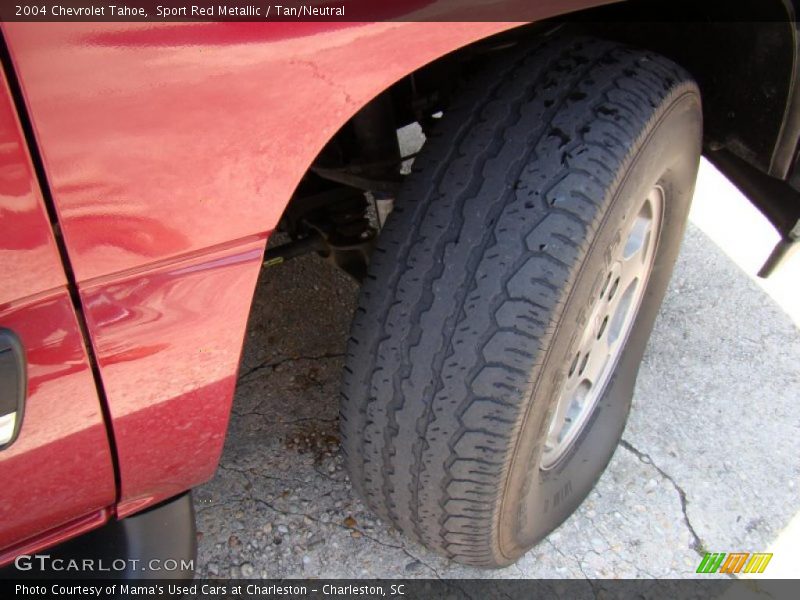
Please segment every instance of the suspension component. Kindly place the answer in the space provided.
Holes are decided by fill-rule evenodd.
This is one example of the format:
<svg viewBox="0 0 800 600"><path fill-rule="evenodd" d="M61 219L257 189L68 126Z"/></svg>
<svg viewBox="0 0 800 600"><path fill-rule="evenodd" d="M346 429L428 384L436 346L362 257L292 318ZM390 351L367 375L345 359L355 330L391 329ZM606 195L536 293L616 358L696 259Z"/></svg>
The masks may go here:
<svg viewBox="0 0 800 600"><path fill-rule="evenodd" d="M293 241L268 249L265 254L264 266L275 266L298 256L314 252L341 268L359 282L364 278L377 233L377 229L370 220L368 213L369 204L364 194L350 188L343 187L296 199L282 222L283 229L292 236Z"/></svg>

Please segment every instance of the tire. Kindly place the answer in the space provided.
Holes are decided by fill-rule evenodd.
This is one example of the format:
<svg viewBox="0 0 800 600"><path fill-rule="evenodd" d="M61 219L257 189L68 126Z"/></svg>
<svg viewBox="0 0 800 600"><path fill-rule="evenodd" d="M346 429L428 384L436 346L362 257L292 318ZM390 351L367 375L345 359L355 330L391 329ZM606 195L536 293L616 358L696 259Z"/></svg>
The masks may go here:
<svg viewBox="0 0 800 600"><path fill-rule="evenodd" d="M638 367L678 253L699 163L702 124L699 90L684 70L660 56L589 38L555 38L490 65L465 83L456 103L443 117L439 133L427 141L378 240L352 325L344 377L340 419L343 451L353 485L373 510L407 535L454 561L494 568L512 563L567 518L589 494L617 447L628 415ZM593 344L595 321L603 312L626 323L615 339L615 358L584 360L598 373L597 382L572 383L581 344ZM612 303L609 283L615 268L624 269L636 226L652 218L640 256L647 274L626 276L637 300L621 313L624 297L612 308L597 309L603 302Z"/></svg>

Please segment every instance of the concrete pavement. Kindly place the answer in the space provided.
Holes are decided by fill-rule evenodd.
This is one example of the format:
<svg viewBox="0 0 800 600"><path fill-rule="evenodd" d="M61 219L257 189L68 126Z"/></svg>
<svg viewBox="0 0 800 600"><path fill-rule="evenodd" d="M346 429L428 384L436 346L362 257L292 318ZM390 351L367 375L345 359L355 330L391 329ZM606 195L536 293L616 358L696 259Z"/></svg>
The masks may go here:
<svg viewBox="0 0 800 600"><path fill-rule="evenodd" d="M752 277L774 236L748 203L709 166L704 164L684 247L639 375L632 413L621 445L597 487L577 512L562 526L510 568L488 571L456 565L418 546L374 517L353 493L338 457L337 394L347 328L358 289L346 276L312 255L264 272L255 300L225 454L215 479L195 491L199 536L199 575L217 577L506 577L547 578L693 576L702 552L775 551L766 575L798 576L793 562L800 548L797 519L800 509L800 255L775 280L763 285Z"/></svg>

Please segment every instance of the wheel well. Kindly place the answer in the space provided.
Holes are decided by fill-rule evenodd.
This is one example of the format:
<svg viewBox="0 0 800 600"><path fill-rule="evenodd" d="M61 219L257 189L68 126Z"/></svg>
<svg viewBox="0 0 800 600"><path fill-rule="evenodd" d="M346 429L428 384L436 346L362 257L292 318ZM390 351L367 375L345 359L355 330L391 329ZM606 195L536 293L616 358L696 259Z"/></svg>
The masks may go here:
<svg viewBox="0 0 800 600"><path fill-rule="evenodd" d="M446 109L457 81L475 62L500 53L522 40L553 34L557 29L611 39L660 53L686 68L696 79L703 95L705 152L729 152L750 168L786 180L793 164L800 123L791 123L796 49L792 6L783 0L748 0L738 4L735 16L727 4L662 0L631 0L575 13L503 32L447 55L403 77L371 101L338 130L315 159L294 194L278 226L297 240L305 240L304 249L316 250L343 266L338 247L347 246L346 269L358 278L364 271L362 263L368 257L376 229L367 216L376 198L391 198L403 178L397 129L416 122L429 134L438 114ZM777 213L794 214L793 198L786 198L784 206L778 206ZM330 228L331 222L344 217L345 228ZM277 260L283 255L280 249L273 254ZM743 19L758 14L759 21ZM760 208L759 197L750 197ZM309 245L309 235L318 239Z"/></svg>
<svg viewBox="0 0 800 600"><path fill-rule="evenodd" d="M703 95L705 148L715 150L724 148L761 170L783 178L794 153L793 143L787 157L775 156L782 134L792 134L784 129L793 88L796 47L793 8L782 0L747 0L738 4L733 14L729 4L696 2L691 3L656 0L646 4L649 14L659 15L658 21L644 22L640 17L642 2L625 3L588 11L577 16L575 21L599 35L664 55L687 69L696 79Z"/></svg>

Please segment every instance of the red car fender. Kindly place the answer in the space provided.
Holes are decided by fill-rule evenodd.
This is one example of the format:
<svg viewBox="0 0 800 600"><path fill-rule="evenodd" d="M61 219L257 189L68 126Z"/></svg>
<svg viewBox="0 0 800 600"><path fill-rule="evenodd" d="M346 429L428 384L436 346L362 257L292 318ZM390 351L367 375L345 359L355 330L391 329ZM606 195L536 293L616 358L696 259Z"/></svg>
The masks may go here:
<svg viewBox="0 0 800 600"><path fill-rule="evenodd" d="M299 181L325 143L362 106L401 77L459 47L515 26L511 23L248 23L3 23L3 29L42 158L102 378L121 479L117 516L126 516L211 478L222 450L248 314L265 244ZM542 19L592 2L542 3Z"/></svg>

